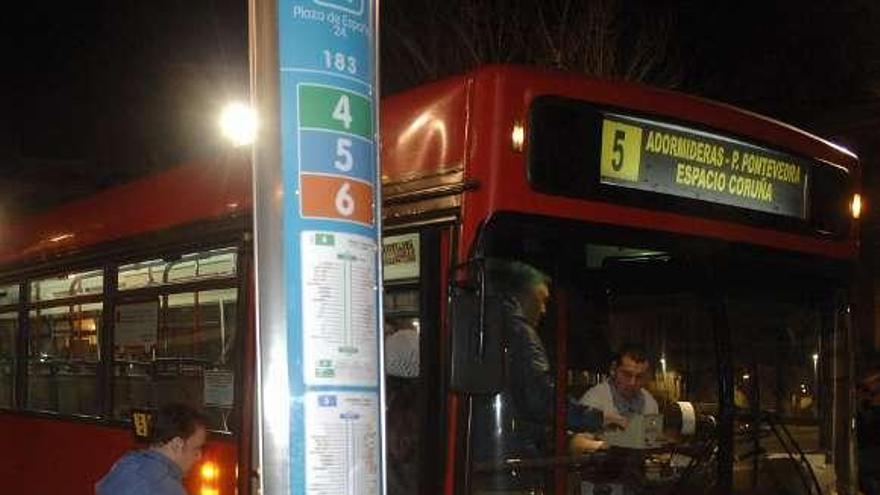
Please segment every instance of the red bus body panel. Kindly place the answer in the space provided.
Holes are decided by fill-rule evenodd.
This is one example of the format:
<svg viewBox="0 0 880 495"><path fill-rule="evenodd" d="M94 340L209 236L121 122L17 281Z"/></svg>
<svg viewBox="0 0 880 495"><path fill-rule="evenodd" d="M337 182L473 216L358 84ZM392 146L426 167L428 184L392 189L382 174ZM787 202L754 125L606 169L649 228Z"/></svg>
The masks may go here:
<svg viewBox="0 0 880 495"><path fill-rule="evenodd" d="M724 104L636 84L602 80L550 70L512 66L491 66L423 87L413 92L387 98L383 103L383 177L386 182L399 182L411 177L437 174L462 160L466 178L476 180L480 187L464 194L462 219L463 227L459 252L465 257L480 224L497 211L518 212L709 237L734 242L748 242L770 247L838 258L852 258L856 252L855 236L843 241L818 238L717 220L540 193L531 188L526 177L524 153L512 150L511 135L515 123L526 124L530 102L539 95L555 95L578 99L677 120L695 122L751 141L766 142L778 148L848 169L854 177L859 177L858 159L852 153L819 138L780 122Z"/></svg>
<svg viewBox="0 0 880 495"><path fill-rule="evenodd" d="M131 432L127 429L80 422L0 413L0 429L3 441L3 461L0 465L3 493L16 494L51 495L55 494L94 495L94 485L108 470L119 457L129 450L144 447L135 445ZM236 448L233 442L210 440L204 451L203 460L215 461L218 466L236 466ZM214 485L224 494L235 494L235 472L223 472L222 467L218 483ZM195 468L186 483L191 494L199 494L197 474Z"/></svg>
<svg viewBox="0 0 880 495"><path fill-rule="evenodd" d="M210 163L191 163L125 184L67 204L5 227L0 224L0 266L26 260L46 260L56 256L79 252L88 247L120 239L137 236L199 221L220 218L249 210L251 206L251 169L249 160L229 159Z"/></svg>
<svg viewBox="0 0 880 495"><path fill-rule="evenodd" d="M470 84L468 80L450 79L427 85L383 100L380 127L382 133L381 144L382 183L397 183L419 178L428 177L452 170L461 170L464 166L470 103Z"/></svg>

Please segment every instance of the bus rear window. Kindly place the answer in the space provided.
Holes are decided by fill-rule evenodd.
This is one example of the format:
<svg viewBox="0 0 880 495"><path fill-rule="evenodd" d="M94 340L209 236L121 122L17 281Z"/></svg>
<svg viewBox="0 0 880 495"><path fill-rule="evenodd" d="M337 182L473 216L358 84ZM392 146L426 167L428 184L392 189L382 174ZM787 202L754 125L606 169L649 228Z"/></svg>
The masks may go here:
<svg viewBox="0 0 880 495"><path fill-rule="evenodd" d="M148 287L199 281L209 279L235 277L238 255L236 247L187 254L173 260L156 259L120 266L118 274L118 290L130 290Z"/></svg>

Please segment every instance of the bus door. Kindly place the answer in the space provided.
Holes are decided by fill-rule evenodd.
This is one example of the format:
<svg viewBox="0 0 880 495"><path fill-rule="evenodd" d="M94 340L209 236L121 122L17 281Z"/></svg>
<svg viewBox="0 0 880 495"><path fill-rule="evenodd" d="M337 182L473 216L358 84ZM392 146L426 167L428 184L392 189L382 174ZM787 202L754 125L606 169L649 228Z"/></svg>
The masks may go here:
<svg viewBox="0 0 880 495"><path fill-rule="evenodd" d="M445 278L451 254L453 227L432 225L386 233L383 238L384 336L385 377L386 482L388 495L419 494L441 493L445 459L446 401L444 381L444 341L440 315L444 313Z"/></svg>

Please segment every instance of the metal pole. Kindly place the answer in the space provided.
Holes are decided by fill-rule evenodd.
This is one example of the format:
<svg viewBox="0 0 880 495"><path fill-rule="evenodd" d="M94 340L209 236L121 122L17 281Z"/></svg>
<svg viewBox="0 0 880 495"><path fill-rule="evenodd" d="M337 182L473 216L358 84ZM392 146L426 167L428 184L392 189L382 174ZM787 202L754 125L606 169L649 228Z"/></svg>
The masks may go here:
<svg viewBox="0 0 880 495"><path fill-rule="evenodd" d="M277 13L277 2L273 0L249 0L249 31L251 92L252 104L258 115L260 125L253 153L253 183L256 295L256 407L254 435L254 465L258 476L252 485L252 493L278 495L290 493L289 480L289 409L286 399L288 393L287 332L286 293L283 279L280 275L283 265L282 221L283 217L283 190L281 170L281 141L280 136Z"/></svg>

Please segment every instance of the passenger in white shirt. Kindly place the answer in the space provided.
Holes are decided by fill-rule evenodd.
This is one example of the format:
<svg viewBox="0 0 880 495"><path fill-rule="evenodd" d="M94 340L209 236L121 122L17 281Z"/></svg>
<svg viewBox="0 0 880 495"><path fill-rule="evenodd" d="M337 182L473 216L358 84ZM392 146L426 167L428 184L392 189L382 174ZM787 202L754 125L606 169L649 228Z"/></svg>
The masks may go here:
<svg viewBox="0 0 880 495"><path fill-rule="evenodd" d="M610 379L602 382L589 389L579 400L581 404L590 406L607 412L609 411L627 417L637 414L657 414L659 409L656 400L643 386L648 374L650 367L645 351L639 346L631 344L625 344L612 361L610 371Z"/></svg>
<svg viewBox="0 0 880 495"><path fill-rule="evenodd" d="M624 344L612 361L610 369L610 378L590 388L579 400L580 404L598 409L606 413L628 418L638 414L658 414L659 408L655 399L643 386L648 374L650 367L646 352L640 346L633 344ZM575 455L603 449L608 446L600 439L585 433L580 433L572 436L569 443L570 452Z"/></svg>

